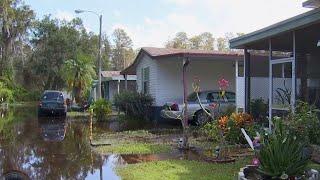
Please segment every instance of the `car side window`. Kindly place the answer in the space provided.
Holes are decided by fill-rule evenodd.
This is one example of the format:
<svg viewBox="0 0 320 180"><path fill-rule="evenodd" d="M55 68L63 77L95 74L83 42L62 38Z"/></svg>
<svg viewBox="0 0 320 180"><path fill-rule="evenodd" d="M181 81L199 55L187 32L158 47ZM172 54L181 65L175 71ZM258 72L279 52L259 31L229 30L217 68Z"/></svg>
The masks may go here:
<svg viewBox="0 0 320 180"><path fill-rule="evenodd" d="M217 102L219 97L218 98L218 93L214 92L211 92L207 94L207 98L206 98L208 102Z"/></svg>
<svg viewBox="0 0 320 180"><path fill-rule="evenodd" d="M228 102L235 102L235 93L227 92L226 92L225 96Z"/></svg>

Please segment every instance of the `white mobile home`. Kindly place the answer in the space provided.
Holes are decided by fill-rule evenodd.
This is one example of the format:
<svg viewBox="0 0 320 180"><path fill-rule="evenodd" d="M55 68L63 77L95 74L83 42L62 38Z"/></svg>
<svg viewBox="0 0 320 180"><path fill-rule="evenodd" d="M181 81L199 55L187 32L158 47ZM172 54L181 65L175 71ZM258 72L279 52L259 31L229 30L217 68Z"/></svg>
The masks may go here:
<svg viewBox="0 0 320 180"><path fill-rule="evenodd" d="M228 80L230 85L227 91L232 91L236 93L236 103L238 108L243 108L244 104L244 79L242 74L243 72L243 56L241 53L233 52L223 52L215 51L195 50L173 49L163 48L145 47L140 50L133 64L121 72L121 74L137 74L137 91L143 93L149 93L154 99L154 106L157 111L167 102L173 102L182 103L183 99L183 68L185 60L189 61L185 74L188 95L193 92L192 84L195 78L199 79L200 81L201 90L218 90L218 79L223 77L223 78ZM264 62L263 60L268 58L264 56L253 56L252 58L261 60L260 62ZM259 70L255 69L255 74L259 75Z"/></svg>

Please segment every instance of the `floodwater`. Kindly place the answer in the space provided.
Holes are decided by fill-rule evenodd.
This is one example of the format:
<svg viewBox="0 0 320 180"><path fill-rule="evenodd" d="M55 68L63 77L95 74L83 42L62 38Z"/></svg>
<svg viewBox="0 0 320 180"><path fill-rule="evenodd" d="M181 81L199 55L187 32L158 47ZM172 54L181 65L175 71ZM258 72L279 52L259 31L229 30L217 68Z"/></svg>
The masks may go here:
<svg viewBox="0 0 320 180"><path fill-rule="evenodd" d="M138 155L119 155L115 154L107 155L100 155L95 153L90 146L89 141L89 136L90 130L88 121L84 121L72 119L61 119L52 117L39 119L36 114L36 107L17 107L12 108L8 111L0 111L0 177L22 177L32 179L122 179L115 173L115 167L120 166L124 166L127 164L166 159L198 159L197 154L191 152L164 154ZM98 132L119 131L119 125L115 124L96 124L94 130Z"/></svg>

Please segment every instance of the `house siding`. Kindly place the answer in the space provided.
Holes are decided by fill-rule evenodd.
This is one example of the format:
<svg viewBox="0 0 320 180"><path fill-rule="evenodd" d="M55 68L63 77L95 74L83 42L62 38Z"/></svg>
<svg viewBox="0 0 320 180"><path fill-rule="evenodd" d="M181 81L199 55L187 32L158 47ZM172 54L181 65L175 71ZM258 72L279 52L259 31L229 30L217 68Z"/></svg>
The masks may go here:
<svg viewBox="0 0 320 180"><path fill-rule="evenodd" d="M162 106L167 102L173 102L182 103L183 97L182 72L182 59L178 57L170 57L159 59L154 59L144 54L137 66L137 91L142 93L142 69L148 67L150 68L150 81L149 88L150 94L154 99L154 106L158 107ZM190 63L188 67L186 76L188 85L187 89L189 94L193 92L192 84L195 77L199 78L200 82L201 90L218 90L219 88L217 84L218 79L222 77L228 80L230 85L228 89L230 91L235 92L236 90L234 61L215 60L205 59L207 60L197 59L191 59Z"/></svg>
<svg viewBox="0 0 320 180"><path fill-rule="evenodd" d="M228 90L235 92L235 73L234 62L229 61L209 60L191 60L189 65L187 69L187 73L186 75L188 87L187 88L188 94L191 94L193 91L192 84L195 77L199 78L200 82L201 90L218 90L219 88L217 84L218 79L222 77L228 80L230 85ZM182 60L177 60L165 59L158 62L157 71L158 76L157 80L156 89L156 99L157 97L156 105L161 106L168 102L173 102L182 103L183 99L182 71Z"/></svg>
<svg viewBox="0 0 320 180"><path fill-rule="evenodd" d="M138 92L142 92L142 69L148 67L149 67L149 93L154 99L155 100L154 105L158 104L157 103L157 99L156 95L157 87L156 88L157 80L157 61L146 55L141 56L141 60L137 66L136 70L137 80L137 90Z"/></svg>

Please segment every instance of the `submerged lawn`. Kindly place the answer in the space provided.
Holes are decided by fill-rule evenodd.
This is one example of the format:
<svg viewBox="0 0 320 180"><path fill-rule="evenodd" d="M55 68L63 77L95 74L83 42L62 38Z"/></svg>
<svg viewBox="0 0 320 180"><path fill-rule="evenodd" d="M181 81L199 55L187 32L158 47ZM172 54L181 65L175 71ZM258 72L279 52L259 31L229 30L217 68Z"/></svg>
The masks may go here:
<svg viewBox="0 0 320 180"><path fill-rule="evenodd" d="M219 164L200 162L196 161L180 160L175 160L157 161L137 164L133 164L117 169L117 173L121 176L122 179L131 179L135 180L146 179L157 179L161 180L166 179L211 179L220 180L234 179L240 168L248 164L249 160L247 159L242 159L230 164Z"/></svg>
<svg viewBox="0 0 320 180"><path fill-rule="evenodd" d="M169 152L172 150L170 145L160 144L140 143L130 143L128 144L118 144L107 146L101 146L96 148L97 153L106 154L114 153L119 154L145 154L164 153Z"/></svg>

